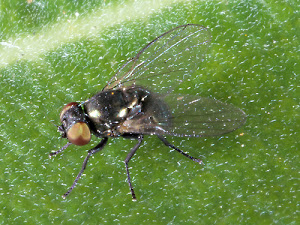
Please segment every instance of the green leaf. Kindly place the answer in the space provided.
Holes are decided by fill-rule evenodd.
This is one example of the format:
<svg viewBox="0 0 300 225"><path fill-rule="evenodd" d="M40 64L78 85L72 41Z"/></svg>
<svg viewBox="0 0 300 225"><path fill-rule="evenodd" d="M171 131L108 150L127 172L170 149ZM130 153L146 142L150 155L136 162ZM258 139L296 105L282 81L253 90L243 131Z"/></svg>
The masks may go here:
<svg viewBox="0 0 300 225"><path fill-rule="evenodd" d="M299 181L299 95L297 78L299 71L299 19L296 11L297 1L203 1L173 0L123 1L95 0L73 1L59 0L53 1L0 1L0 128L1 168L0 191L0 210L1 224L189 224L296 224L299 220L297 212ZM232 104L244 110L248 115L247 125L232 133L218 138L168 138L172 143L195 157L203 157L204 165L199 165L166 147L156 137L147 137L130 163L132 179L138 201L132 202L126 178L126 173L123 160L136 141L119 138L110 140L109 145L100 153L91 158L83 177L68 198L64 200L60 197L69 188L80 169L87 151L98 143L100 139L94 138L90 145L82 147L71 146L60 155L49 160L48 153L65 145L53 123L59 125L59 113L64 104L74 101L83 101L99 91L120 66L146 44L162 33L176 26L194 22L210 28L212 35L212 43L205 60L191 78L182 85L182 92L213 98Z"/></svg>

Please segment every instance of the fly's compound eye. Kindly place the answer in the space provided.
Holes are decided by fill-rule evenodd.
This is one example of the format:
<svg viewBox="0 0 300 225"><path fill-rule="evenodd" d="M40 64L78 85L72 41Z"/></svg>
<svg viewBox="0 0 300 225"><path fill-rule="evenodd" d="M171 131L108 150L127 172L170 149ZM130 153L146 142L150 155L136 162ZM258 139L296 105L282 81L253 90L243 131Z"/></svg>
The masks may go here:
<svg viewBox="0 0 300 225"><path fill-rule="evenodd" d="M62 126L63 132L64 132L66 136L65 137L73 144L81 146L89 143L91 139L91 132L89 127L87 124L84 112L79 104L75 102L72 102L64 106L60 114L60 119L63 125Z"/></svg>
<svg viewBox="0 0 300 225"><path fill-rule="evenodd" d="M83 122L76 122L67 132L67 137L69 141L73 144L81 146L89 143L91 139L91 135L90 130L87 124Z"/></svg>

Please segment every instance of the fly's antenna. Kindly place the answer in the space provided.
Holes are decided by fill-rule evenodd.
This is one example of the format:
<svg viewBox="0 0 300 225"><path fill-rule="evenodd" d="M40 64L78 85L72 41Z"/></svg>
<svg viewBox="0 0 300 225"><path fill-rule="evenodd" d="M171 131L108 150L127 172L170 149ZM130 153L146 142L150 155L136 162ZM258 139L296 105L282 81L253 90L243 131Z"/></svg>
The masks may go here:
<svg viewBox="0 0 300 225"><path fill-rule="evenodd" d="M54 126L59 127L59 125L56 125L54 122L50 120L50 124L51 122Z"/></svg>

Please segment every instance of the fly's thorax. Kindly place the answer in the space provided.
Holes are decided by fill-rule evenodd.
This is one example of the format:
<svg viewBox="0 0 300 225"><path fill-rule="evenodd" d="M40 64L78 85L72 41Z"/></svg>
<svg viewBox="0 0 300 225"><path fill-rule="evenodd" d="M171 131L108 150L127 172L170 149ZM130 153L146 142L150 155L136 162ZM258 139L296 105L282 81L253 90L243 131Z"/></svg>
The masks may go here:
<svg viewBox="0 0 300 225"><path fill-rule="evenodd" d="M111 136L105 134L112 134L110 133L118 134L118 128L121 123L126 120L132 117L140 111L140 107L139 107L141 100L144 96L140 96L140 93L131 89L121 88L122 89L102 91L98 93L84 103L84 110L87 116L89 121L91 122L90 126L95 134L98 136Z"/></svg>
<svg viewBox="0 0 300 225"><path fill-rule="evenodd" d="M89 143L91 139L91 133L84 113L81 106L77 103L76 102L72 102L63 107L63 108L60 115L60 119L62 124L58 129L62 134L62 138L67 138L72 144L79 145L84 145Z"/></svg>
<svg viewBox="0 0 300 225"><path fill-rule="evenodd" d="M86 102L84 104L84 108L85 112L88 116L91 121L96 124L102 123L106 123L116 121L118 120L118 115L122 116L126 115L126 111L124 111L124 108L126 108L127 102L122 91L116 90L110 90L106 91L100 92L95 95Z"/></svg>

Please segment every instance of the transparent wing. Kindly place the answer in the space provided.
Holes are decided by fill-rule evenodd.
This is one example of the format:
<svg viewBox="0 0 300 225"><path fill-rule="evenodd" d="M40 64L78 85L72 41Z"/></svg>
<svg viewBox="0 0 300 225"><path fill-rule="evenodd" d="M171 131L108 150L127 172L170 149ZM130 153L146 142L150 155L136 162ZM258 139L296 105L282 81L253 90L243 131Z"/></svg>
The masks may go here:
<svg viewBox="0 0 300 225"><path fill-rule="evenodd" d="M232 131L237 129L245 123L246 119L246 114L240 109L230 104L227 104L220 101L214 99L195 96L185 95L179 96L169 95L163 100L169 105L171 114L171 125L169 129L164 123L159 125L168 133L177 136L186 136L186 134L193 136L213 136L228 133Z"/></svg>
<svg viewBox="0 0 300 225"><path fill-rule="evenodd" d="M110 89L124 86L136 85L143 86L152 91L158 93L166 93L175 86L181 83L186 76L191 76L192 71L196 70L202 60L210 41L210 33L205 27L193 24L187 24L175 28L163 34L155 39L147 45L133 58L121 67L114 77L112 78L104 89Z"/></svg>
<svg viewBox="0 0 300 225"><path fill-rule="evenodd" d="M122 128L128 132L135 133L180 136L187 136L191 137L210 136L221 135L235 130L244 124L247 116L242 110L230 104L227 104L214 99L200 97L187 95L172 95L172 94L162 98L168 106L169 113L167 114L158 121L152 121L153 114L146 114L136 120L131 121L129 126Z"/></svg>

